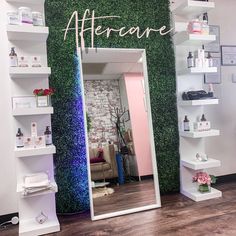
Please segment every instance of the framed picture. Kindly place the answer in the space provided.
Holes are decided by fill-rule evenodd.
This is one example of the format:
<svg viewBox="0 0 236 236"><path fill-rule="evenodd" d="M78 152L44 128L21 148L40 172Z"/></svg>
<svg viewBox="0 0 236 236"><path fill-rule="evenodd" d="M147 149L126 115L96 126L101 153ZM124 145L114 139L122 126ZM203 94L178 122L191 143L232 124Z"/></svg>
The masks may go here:
<svg viewBox="0 0 236 236"><path fill-rule="evenodd" d="M206 52L210 52L219 53L220 51L220 26L218 25L209 25L209 33L210 35L214 35L216 36L216 40L215 41L208 44L204 45L204 49Z"/></svg>
<svg viewBox="0 0 236 236"><path fill-rule="evenodd" d="M221 46L222 61L222 65L225 66L236 66L236 46L224 45Z"/></svg>
<svg viewBox="0 0 236 236"><path fill-rule="evenodd" d="M213 66L218 68L216 73L212 73L206 74L204 76L204 83L207 84L220 84L221 82L221 57L220 56L216 57L212 57L213 61Z"/></svg>
<svg viewBox="0 0 236 236"><path fill-rule="evenodd" d="M13 97L12 100L12 105L13 109L24 108L35 108L36 106L36 101L35 96L22 96L18 97Z"/></svg>

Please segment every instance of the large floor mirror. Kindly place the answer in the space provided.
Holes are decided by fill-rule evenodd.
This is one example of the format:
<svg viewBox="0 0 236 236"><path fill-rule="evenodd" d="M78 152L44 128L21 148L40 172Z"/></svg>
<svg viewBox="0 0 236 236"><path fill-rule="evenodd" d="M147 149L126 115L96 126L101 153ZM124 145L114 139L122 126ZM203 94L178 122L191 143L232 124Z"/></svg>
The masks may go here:
<svg viewBox="0 0 236 236"><path fill-rule="evenodd" d="M91 211L92 220L97 220L140 211L161 207L159 188L151 115L146 55L144 49L113 49L97 48L95 49L87 49L81 52L83 81L87 126L87 140L89 180L90 191Z"/></svg>

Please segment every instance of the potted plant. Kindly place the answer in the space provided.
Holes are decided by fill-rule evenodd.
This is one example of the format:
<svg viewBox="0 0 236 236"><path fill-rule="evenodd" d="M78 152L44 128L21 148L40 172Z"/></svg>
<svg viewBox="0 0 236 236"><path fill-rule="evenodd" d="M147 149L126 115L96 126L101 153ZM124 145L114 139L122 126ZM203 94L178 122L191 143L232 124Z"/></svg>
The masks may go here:
<svg viewBox="0 0 236 236"><path fill-rule="evenodd" d="M51 95L55 94L54 93L54 89L50 88L48 89L35 89L33 92L33 93L36 97L36 101L37 107L47 107L51 105Z"/></svg>
<svg viewBox="0 0 236 236"><path fill-rule="evenodd" d="M202 193L210 192L211 190L211 183L216 183L216 177L212 175L210 175L205 172L197 172L195 176L193 176L193 182L197 182L198 184L198 191Z"/></svg>

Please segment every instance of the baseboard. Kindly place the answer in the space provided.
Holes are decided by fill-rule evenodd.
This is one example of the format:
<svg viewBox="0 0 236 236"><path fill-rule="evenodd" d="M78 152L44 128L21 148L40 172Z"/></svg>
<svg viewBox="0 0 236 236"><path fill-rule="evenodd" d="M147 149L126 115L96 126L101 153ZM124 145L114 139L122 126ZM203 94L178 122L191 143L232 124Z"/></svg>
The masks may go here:
<svg viewBox="0 0 236 236"><path fill-rule="evenodd" d="M236 181L236 174L231 174L229 175L217 176L217 179L216 184L221 184L225 183L234 182Z"/></svg>
<svg viewBox="0 0 236 236"><path fill-rule="evenodd" d="M19 217L18 214L19 213L10 213L12 214L1 215L0 218L0 224L5 223L3 222L9 221L13 218L12 217L16 216Z"/></svg>

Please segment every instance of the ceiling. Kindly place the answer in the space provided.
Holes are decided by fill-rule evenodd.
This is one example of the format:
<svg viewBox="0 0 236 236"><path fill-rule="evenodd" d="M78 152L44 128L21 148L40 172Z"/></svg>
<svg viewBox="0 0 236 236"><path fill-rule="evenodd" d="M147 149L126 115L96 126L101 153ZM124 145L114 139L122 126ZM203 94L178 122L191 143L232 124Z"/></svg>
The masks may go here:
<svg viewBox="0 0 236 236"><path fill-rule="evenodd" d="M119 79L125 73L143 73L143 68L142 57L144 50L140 49L121 49L101 48L96 49L88 49L87 51L83 51L82 55L82 59L83 75L84 80L104 80Z"/></svg>

